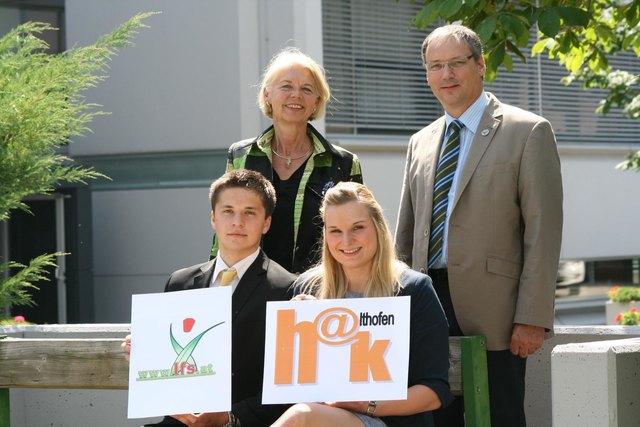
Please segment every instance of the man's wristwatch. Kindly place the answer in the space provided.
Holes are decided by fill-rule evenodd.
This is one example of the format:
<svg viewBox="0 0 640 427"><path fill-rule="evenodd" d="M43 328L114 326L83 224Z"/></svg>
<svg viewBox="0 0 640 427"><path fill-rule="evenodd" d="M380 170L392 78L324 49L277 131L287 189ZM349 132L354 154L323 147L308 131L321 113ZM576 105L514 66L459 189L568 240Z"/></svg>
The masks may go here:
<svg viewBox="0 0 640 427"><path fill-rule="evenodd" d="M241 427L240 422L236 416L231 412L230 411L228 412L229 420L223 427Z"/></svg>

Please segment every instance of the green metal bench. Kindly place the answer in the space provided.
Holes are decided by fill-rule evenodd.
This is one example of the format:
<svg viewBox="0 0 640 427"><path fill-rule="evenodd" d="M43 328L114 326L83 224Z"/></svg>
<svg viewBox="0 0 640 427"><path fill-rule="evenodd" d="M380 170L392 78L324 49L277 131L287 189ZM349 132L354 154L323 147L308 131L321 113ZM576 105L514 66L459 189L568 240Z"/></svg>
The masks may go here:
<svg viewBox="0 0 640 427"><path fill-rule="evenodd" d="M464 396L465 423L466 427L490 427L490 414L487 367L486 346L484 336L468 336L466 337L450 337L449 359L450 363L449 376L450 387L454 395Z"/></svg>
<svg viewBox="0 0 640 427"><path fill-rule="evenodd" d="M54 339L50 338L0 338L0 427L10 427L10 388L79 389L127 389L129 365L120 347L121 339L109 338ZM466 427L490 427L485 338L478 336L450 338L450 385L454 395L464 395Z"/></svg>

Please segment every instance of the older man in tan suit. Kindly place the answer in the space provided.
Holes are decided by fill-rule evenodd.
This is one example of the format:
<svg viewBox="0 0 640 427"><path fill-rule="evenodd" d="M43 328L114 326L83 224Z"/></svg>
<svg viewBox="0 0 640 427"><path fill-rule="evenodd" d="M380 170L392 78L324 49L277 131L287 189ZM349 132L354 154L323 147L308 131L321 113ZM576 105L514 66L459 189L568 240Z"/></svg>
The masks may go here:
<svg viewBox="0 0 640 427"><path fill-rule="evenodd" d="M409 144L396 235L398 252L414 269L429 273L448 317L451 335L484 335L487 340L492 427L526 426L524 411L524 385L526 357L541 348L545 333L553 329L555 288L562 231L562 187L559 160L554 133L548 121L534 114L503 103L482 88L485 66L480 39L474 32L463 26L449 25L435 30L423 41L422 52L429 85L444 108L445 115L414 135ZM443 426L462 426L462 401L436 415L436 425Z"/></svg>

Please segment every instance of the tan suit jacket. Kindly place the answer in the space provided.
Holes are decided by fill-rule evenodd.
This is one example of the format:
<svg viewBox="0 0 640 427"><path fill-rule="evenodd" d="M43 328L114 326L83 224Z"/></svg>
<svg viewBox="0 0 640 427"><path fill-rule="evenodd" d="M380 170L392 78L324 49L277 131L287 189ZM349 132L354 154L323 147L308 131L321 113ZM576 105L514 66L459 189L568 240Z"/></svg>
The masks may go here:
<svg viewBox="0 0 640 427"><path fill-rule="evenodd" d="M486 337L489 351L509 349L513 323L540 326L552 331L554 318L555 287L562 233L562 187L559 158L554 134L549 121L534 114L500 102L494 95L488 94L489 102L483 115L459 178L448 229L448 267L450 294L458 322L465 335L481 334ZM415 269L423 272L427 270L434 176L446 121L442 117L413 135L409 143L396 232L396 242L400 257Z"/></svg>

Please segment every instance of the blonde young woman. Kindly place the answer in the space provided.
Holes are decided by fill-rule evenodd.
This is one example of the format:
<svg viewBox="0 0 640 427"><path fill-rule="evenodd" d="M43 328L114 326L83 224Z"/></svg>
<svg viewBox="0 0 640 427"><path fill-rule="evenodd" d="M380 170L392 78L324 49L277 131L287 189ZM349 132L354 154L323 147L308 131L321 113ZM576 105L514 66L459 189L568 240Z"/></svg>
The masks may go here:
<svg viewBox="0 0 640 427"><path fill-rule="evenodd" d="M322 117L331 95L323 68L310 57L295 48L286 48L275 55L265 69L258 95L258 104L263 114L271 119L273 124L256 137L233 144L228 150L227 171L235 169L250 169L260 172L272 182L275 188L278 202L274 211L270 230L264 237L262 247L271 260L275 261L291 272L300 273L319 262L319 244L322 234L322 225L317 219L322 199L326 191L340 181L350 181L363 182L359 159L353 153L332 144L308 122ZM212 255L216 253L215 242Z"/></svg>
<svg viewBox="0 0 640 427"><path fill-rule="evenodd" d="M434 426L430 411L449 404L452 399L448 383L448 326L443 311L428 276L412 270L396 259L392 237L380 206L365 185L351 182L341 182L326 192L320 211L324 222L324 234L321 264L301 276L296 283L296 300L370 297L411 296L410 346L407 399L394 401L313 403L297 404L288 409L273 426L279 427L297 426L334 427Z"/></svg>

